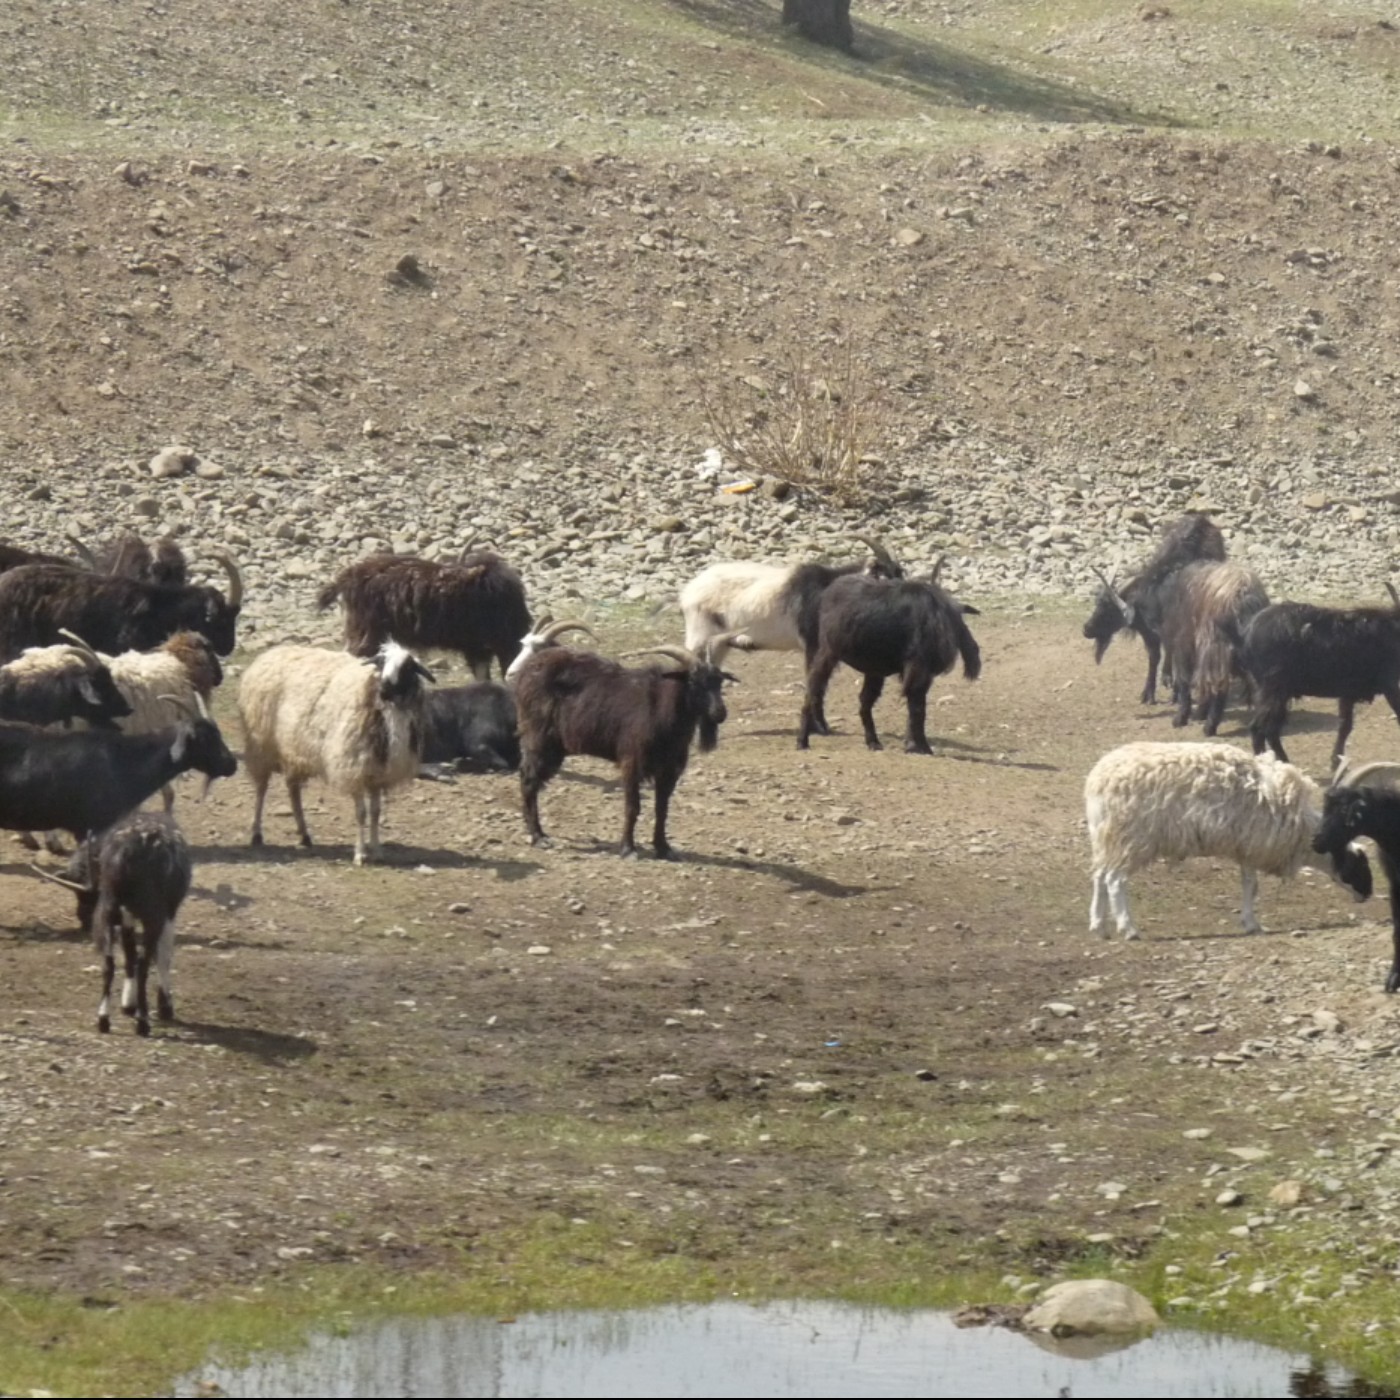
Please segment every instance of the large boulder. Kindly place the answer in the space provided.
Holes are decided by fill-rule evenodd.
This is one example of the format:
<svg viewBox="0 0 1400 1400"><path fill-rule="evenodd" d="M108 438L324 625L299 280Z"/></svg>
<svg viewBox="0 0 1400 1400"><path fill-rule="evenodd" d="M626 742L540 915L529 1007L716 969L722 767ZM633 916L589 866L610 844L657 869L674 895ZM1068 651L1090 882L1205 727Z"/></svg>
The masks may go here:
<svg viewBox="0 0 1400 1400"><path fill-rule="evenodd" d="M1078 1335L1088 1336L1146 1332L1159 1325L1160 1319L1148 1299L1130 1287L1111 1279L1066 1280L1051 1287L1025 1316L1023 1324L1027 1330L1046 1332L1058 1337Z"/></svg>

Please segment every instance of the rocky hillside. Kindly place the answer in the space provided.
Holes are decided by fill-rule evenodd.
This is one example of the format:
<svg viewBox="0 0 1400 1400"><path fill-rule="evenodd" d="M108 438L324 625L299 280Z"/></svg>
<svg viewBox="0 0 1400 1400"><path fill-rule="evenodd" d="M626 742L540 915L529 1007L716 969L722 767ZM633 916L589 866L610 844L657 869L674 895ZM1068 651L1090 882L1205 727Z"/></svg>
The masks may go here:
<svg viewBox="0 0 1400 1400"><path fill-rule="evenodd" d="M1400 34L1364 5L1335 6L1325 24L1261 6L1083 7L1052 25L1006 2L857 4L861 57L851 62L783 39L760 0L478 4L320 3L301 12L255 3L221 26L167 10L139 18L94 0L18 0L0 20L15 63L0 178L0 454L12 485L3 532L36 543L128 525L232 545L248 563L255 621L304 627L313 581L367 547L452 552L468 533L489 534L521 564L542 601L670 597L678 580L718 554L847 553L854 532L874 529L914 562L948 552L950 579L965 591L1084 591L1088 566L1132 559L1164 516L1208 504L1277 592L1371 596L1400 564L1400 504L1394 446L1400 401L1400 166L1384 96L1400 62ZM819 377L846 344L871 395L863 500L845 508L817 494L725 496L699 462L715 441L705 402L723 397L761 412L794 357ZM178 441L204 460L202 475L153 479L148 459Z"/></svg>

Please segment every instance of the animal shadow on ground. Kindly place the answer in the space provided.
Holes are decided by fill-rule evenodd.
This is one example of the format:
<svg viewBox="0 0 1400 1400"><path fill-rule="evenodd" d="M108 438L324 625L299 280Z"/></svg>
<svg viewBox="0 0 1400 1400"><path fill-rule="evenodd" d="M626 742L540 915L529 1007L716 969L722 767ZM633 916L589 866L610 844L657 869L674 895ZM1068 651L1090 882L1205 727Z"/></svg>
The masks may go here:
<svg viewBox="0 0 1400 1400"><path fill-rule="evenodd" d="M828 898L842 899L891 890L895 886L874 886L846 884L786 863L739 857L722 856L676 846L670 863L700 865L770 876L786 883L794 889L817 894ZM617 843L595 839L572 844L577 853L617 858ZM641 840L638 845L640 859L652 859L649 841Z"/></svg>
<svg viewBox="0 0 1400 1400"><path fill-rule="evenodd" d="M229 1026L186 1020L178 1017L173 1024L173 1034L161 1038L192 1042L201 1045L215 1045L229 1051L255 1058L267 1064L280 1064L306 1059L318 1052L319 1044L308 1037L277 1033L244 1026Z"/></svg>
<svg viewBox="0 0 1400 1400"><path fill-rule="evenodd" d="M505 859L496 860L445 848L426 848L384 841L385 857L363 867L368 871L426 865L435 868L491 871L500 881L513 882L524 879L543 868L536 862ZM288 866L307 861L349 865L353 857L353 843L319 843L308 849L295 844L270 842L262 846L234 845L202 847L200 854L203 862L254 863L269 867Z"/></svg>
<svg viewBox="0 0 1400 1400"><path fill-rule="evenodd" d="M671 5L701 23L743 38L748 43L780 49L785 57L846 76L854 72L866 80L939 103L1016 112L1038 121L1180 125L1159 113L1152 113L1050 78L1022 72L981 59L954 47L873 24L865 14L854 15L855 54L844 54L797 40L791 30L780 25L778 11L769 0L670 0Z"/></svg>

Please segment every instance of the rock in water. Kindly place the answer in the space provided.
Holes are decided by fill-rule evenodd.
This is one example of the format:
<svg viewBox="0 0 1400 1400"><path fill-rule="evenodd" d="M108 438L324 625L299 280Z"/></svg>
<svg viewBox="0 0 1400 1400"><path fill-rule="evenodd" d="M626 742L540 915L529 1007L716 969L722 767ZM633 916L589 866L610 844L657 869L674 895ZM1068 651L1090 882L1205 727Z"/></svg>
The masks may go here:
<svg viewBox="0 0 1400 1400"><path fill-rule="evenodd" d="M1051 1287L1024 1318L1024 1326L1029 1330L1048 1332L1056 1336L1117 1334L1152 1330L1161 1322L1150 1302L1134 1289L1111 1279L1067 1280Z"/></svg>

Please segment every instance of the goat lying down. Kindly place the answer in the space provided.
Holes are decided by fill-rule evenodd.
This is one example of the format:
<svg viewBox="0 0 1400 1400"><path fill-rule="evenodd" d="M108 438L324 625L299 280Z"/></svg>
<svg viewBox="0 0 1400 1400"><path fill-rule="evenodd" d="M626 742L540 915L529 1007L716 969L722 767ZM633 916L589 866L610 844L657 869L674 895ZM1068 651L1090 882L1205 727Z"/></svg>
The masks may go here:
<svg viewBox="0 0 1400 1400"><path fill-rule="evenodd" d="M1321 867L1363 900L1372 893L1370 862L1358 847L1342 843L1331 856L1318 857L1312 844L1322 822L1323 791L1300 770L1266 755L1257 757L1225 744L1138 742L1114 749L1098 760L1085 780L1086 817L1091 848L1093 889L1089 919L1090 932L1107 937L1106 906L1112 913L1119 933L1128 940L1139 936L1127 904L1128 875L1159 860L1180 861L1197 856L1236 861L1240 867L1242 890L1241 924L1248 933L1261 931L1255 911L1259 872L1289 878L1305 865Z"/></svg>

